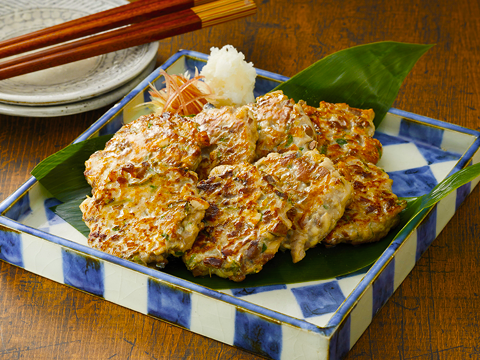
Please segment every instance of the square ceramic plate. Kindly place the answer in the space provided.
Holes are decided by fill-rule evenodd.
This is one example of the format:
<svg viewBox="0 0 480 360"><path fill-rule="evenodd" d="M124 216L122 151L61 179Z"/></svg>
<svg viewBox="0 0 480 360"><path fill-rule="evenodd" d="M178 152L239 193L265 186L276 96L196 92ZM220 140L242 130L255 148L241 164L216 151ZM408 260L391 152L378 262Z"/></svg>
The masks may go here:
<svg viewBox="0 0 480 360"><path fill-rule="evenodd" d="M454 214L456 210L478 182L479 178L453 192L434 207L424 211L421 218L403 231L372 266L342 277L302 283L219 290L214 290L192 282L112 256L88 247L85 237L57 216L49 208L57 201L32 177L0 205L0 259L52 280L74 287L139 312L150 315L213 339L276 359L340 359L349 351L370 323L372 318L405 278L423 253ZM383 144L383 156L379 166L384 168L394 181L394 192L402 197L423 195L448 175L466 166L480 162L480 133L453 125L391 108L375 135ZM162 87L163 80L158 69L80 136L77 141L104 134L112 134L124 124L149 111L136 106L149 100L148 84L153 83L158 88ZM192 72L205 64L208 55L182 50L161 66L170 74ZM258 74L255 95L260 95L272 89L287 78L257 69Z"/></svg>

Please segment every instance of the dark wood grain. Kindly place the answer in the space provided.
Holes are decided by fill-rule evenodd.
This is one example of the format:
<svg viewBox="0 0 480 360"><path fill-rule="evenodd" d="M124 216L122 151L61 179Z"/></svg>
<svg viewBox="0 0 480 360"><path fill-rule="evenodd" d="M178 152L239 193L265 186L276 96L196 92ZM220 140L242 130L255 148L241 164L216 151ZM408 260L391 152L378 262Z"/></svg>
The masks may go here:
<svg viewBox="0 0 480 360"><path fill-rule="evenodd" d="M244 53L257 67L290 76L324 56L347 47L376 41L389 40L436 44L419 62L405 81L394 106L398 108L474 129L480 130L480 5L478 1L389 0L311 1L258 0L258 14L245 19L161 41L158 58L160 64L179 49L189 49L208 53L211 47L232 44ZM0 359L251 359L259 357L153 319L42 278L0 261ZM480 254L478 243L480 236L480 189L478 186L469 197L393 296L379 313L348 355L346 359L394 359L407 360L480 359ZM0 116L0 199L4 199L29 177L29 171L42 159L67 145L103 113L106 108L78 115L46 119Z"/></svg>

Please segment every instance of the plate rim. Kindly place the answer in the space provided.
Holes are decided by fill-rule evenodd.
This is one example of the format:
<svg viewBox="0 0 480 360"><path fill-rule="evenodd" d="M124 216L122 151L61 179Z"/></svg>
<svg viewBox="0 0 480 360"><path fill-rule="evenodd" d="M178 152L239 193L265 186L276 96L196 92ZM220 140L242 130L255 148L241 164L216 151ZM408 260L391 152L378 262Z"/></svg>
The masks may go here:
<svg viewBox="0 0 480 360"><path fill-rule="evenodd" d="M49 106L24 106L4 103L0 102L0 113L5 115L14 116L21 116L45 118L50 117L67 116L82 113L100 108L109 104L113 104L131 91L141 81L155 68L156 59L153 59L142 72L122 85L107 92L95 97L74 102Z"/></svg>
<svg viewBox="0 0 480 360"><path fill-rule="evenodd" d="M138 59L137 64L134 68L127 68L128 71L122 71L120 81L117 76L111 76L111 80L101 83L99 88L99 82L95 81L82 90L64 94L60 91L53 93L49 93L43 96L36 93L14 94L4 93L0 86L0 103L7 105L30 107L49 107L59 105L65 105L78 102L84 100L90 100L114 90L124 85L140 75L150 64L156 57L158 51L159 45L158 41L139 46L146 46L145 53ZM76 0L69 0L62 2L62 6L58 6L54 0L50 0L45 3L32 5L32 8L24 8L24 10L40 10L44 8L48 8L51 3L52 7L57 6L65 10L79 10L70 7ZM106 10L113 7L128 4L127 0L103 0L102 8ZM5 12L2 16L7 16L23 7L24 2L16 3L14 11ZM93 69L94 76L102 76L102 73L97 73L98 69ZM35 85L30 85L26 84L25 87L31 86L35 90ZM9 78L1 81L11 81ZM6 0L0 0L0 4ZM106 55L98 55L101 57ZM129 49L119 50L124 51ZM85 11L90 14L91 12Z"/></svg>

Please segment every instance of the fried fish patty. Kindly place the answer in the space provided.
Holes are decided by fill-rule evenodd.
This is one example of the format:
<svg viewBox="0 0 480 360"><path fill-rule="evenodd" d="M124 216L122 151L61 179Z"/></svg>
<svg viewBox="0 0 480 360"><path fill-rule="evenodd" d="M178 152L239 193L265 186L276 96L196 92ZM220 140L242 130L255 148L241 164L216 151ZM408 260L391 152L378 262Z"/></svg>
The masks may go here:
<svg viewBox="0 0 480 360"><path fill-rule="evenodd" d="M336 169L332 161L314 149L303 154L299 151L293 151L281 154L271 153L254 164L262 173L267 174L272 182L288 195L293 207L288 214L293 225L286 239L281 245L285 248L290 249L294 264L303 259L306 250L315 246L333 229L337 222L343 215L346 205L350 202L353 190L352 186Z"/></svg>
<svg viewBox="0 0 480 360"><path fill-rule="evenodd" d="M372 137L375 131L375 127L373 121L375 115L372 109L364 110L353 108L343 103L329 103L321 101L318 108L308 106L304 101L299 102L305 113L311 120L315 128L317 136L317 149L335 162L348 156L354 156L364 161L376 164L381 157L382 147L380 142Z"/></svg>
<svg viewBox="0 0 480 360"><path fill-rule="evenodd" d="M282 91L276 91L257 98L255 103L251 105L252 110L257 120L259 136L256 148L257 159L261 158L272 152L280 153L299 150L304 151L315 148L315 129L309 117L305 115L302 107L293 100L284 95Z"/></svg>
<svg viewBox="0 0 480 360"><path fill-rule="evenodd" d="M228 278L234 281L242 281L246 275L259 272L265 263L274 257L292 224L288 218L287 213L291 206L287 201L286 195L270 184L260 172L251 164L217 166L212 170L208 179L200 182L198 186L202 198L208 202L210 206L206 212L204 220L205 227L199 234L191 250L186 252L183 259L187 267L196 276L216 274L221 277Z"/></svg>
<svg viewBox="0 0 480 360"><path fill-rule="evenodd" d="M347 207L343 216L338 222L336 226L326 237L323 241L324 244L333 246L339 243L344 243L359 244L378 241L385 236L392 228L398 224L400 212L406 207L406 201L399 199L392 191L392 181L384 171L372 163L364 163L359 158L350 157L338 163L339 172L352 182L354 190L352 202Z"/></svg>
<svg viewBox="0 0 480 360"><path fill-rule="evenodd" d="M248 106L237 108L228 106L220 108L206 108L194 117L192 120L196 122L199 126L200 131L204 131L208 134L211 146L204 149L201 162L196 171L200 179L206 179L210 171L215 167L221 165L231 165L246 162L250 163L254 161L255 155L256 142L258 138L257 123Z"/></svg>
<svg viewBox="0 0 480 360"><path fill-rule="evenodd" d="M197 176L194 172L181 168L162 166L154 168L144 164L134 168L130 167L113 170L109 175L109 182L97 188L80 206L83 213L83 219L91 231L87 241L92 247L116 256L144 264L153 263L160 267L166 266L168 255L180 256L191 247L198 233L203 226L202 222L208 203L200 198L196 187Z"/></svg>
<svg viewBox="0 0 480 360"><path fill-rule="evenodd" d="M109 182L108 175L113 174L112 170L117 169L129 164L134 167L146 163L153 167L164 165L168 165L176 167L184 167L190 170L195 170L201 160L201 149L209 144L208 135L204 132L198 130L198 124L186 118L165 113L161 116L153 114L142 116L136 120L122 127L107 143L104 150L95 152L86 162L85 177L93 189L102 184Z"/></svg>

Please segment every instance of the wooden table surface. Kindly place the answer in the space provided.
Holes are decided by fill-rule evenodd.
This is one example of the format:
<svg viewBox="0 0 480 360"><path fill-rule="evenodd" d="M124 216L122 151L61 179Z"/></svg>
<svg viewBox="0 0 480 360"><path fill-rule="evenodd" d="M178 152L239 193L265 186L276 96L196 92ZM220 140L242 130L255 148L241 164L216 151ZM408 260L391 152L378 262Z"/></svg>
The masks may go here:
<svg viewBox="0 0 480 360"><path fill-rule="evenodd" d="M417 64L402 86L394 107L474 129L480 130L480 6L478 1L380 0L321 1L305 0L258 0L258 14L245 19L161 41L158 57L159 65L179 49L189 49L207 53L211 47L232 44L259 68L290 76L330 53L359 44L388 40L436 45ZM259 359L257 356L140 314L45 279L0 261L0 359ZM393 296L379 313L348 355L346 359L480 359L480 254L478 243L480 236L480 186L469 197ZM0 200L4 199L28 178L30 172L39 161L69 144L107 110L109 106L78 115L49 118L30 118L0 115Z"/></svg>

